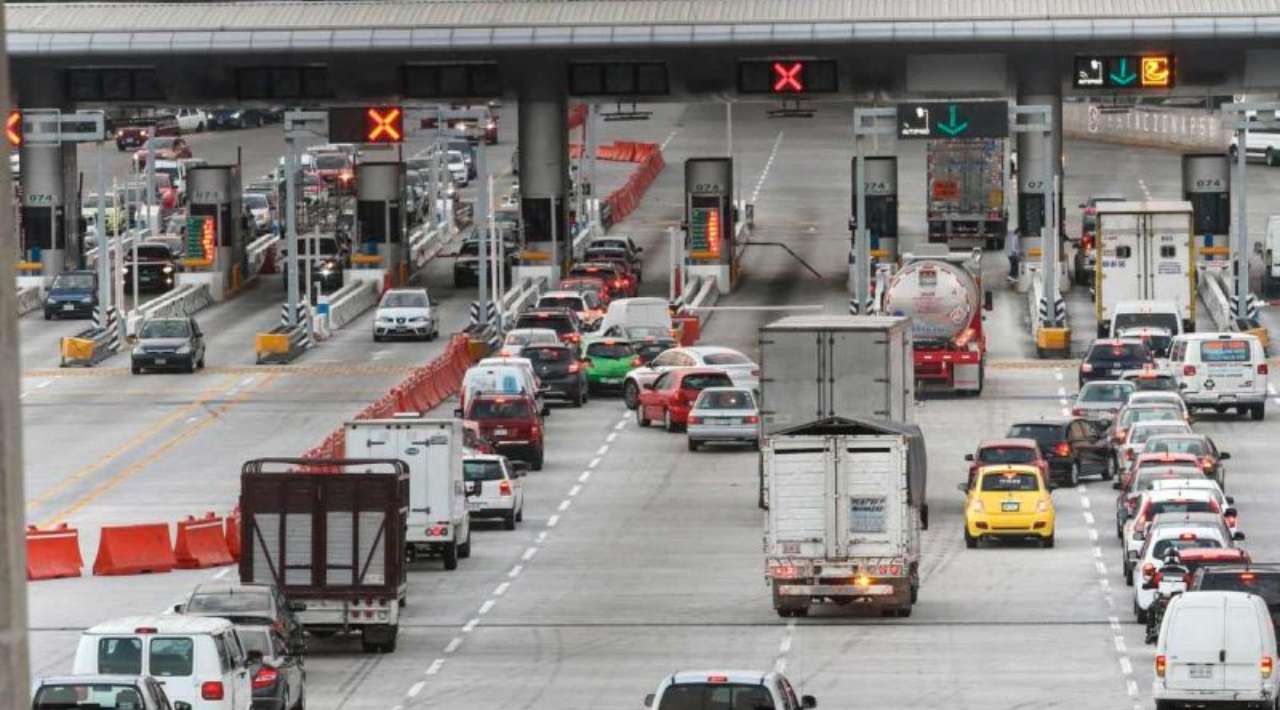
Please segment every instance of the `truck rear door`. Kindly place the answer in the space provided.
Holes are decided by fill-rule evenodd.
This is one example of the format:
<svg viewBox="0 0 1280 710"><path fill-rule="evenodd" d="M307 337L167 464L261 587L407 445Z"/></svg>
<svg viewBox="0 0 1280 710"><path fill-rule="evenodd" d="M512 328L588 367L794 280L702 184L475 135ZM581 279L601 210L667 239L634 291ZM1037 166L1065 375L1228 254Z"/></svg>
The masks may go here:
<svg viewBox="0 0 1280 710"><path fill-rule="evenodd" d="M1188 215L1184 213L1155 213L1147 216L1147 229L1152 236L1147 240L1148 249L1145 262L1146 278L1143 282L1148 289L1139 297L1145 299L1172 301L1177 304L1179 313L1184 322L1193 319L1191 296L1191 284L1194 279L1193 266L1193 247Z"/></svg>
<svg viewBox="0 0 1280 710"><path fill-rule="evenodd" d="M865 412L868 416L885 419L904 420L905 412L893 410L892 403L898 402L900 398L890 396L890 383L903 380L892 378L889 369L893 354L887 351L886 334L877 333L833 331L821 334L824 340L820 352L818 376L824 404L824 417L841 413Z"/></svg>
<svg viewBox="0 0 1280 710"><path fill-rule="evenodd" d="M1100 247L1097 261L1098 275L1096 282L1097 316L1098 322L1110 321L1114 304L1121 301L1140 300L1147 298L1148 287L1143 283L1148 272L1144 247L1146 224L1142 215L1127 213L1104 213L1099 215L1099 235Z"/></svg>
<svg viewBox="0 0 1280 710"><path fill-rule="evenodd" d="M775 546L771 554L810 557L820 557L826 554L828 514L829 507L827 449L822 439L815 437L811 439L789 440L785 438L776 439L767 451L766 467L771 471L770 528Z"/></svg>
<svg viewBox="0 0 1280 710"><path fill-rule="evenodd" d="M856 443L848 439L837 439L841 444L838 451L836 483L839 489L836 510L838 521L839 538L845 546L841 556L874 557L890 557L902 553L904 508L907 496L904 468L905 462L901 445L883 439Z"/></svg>

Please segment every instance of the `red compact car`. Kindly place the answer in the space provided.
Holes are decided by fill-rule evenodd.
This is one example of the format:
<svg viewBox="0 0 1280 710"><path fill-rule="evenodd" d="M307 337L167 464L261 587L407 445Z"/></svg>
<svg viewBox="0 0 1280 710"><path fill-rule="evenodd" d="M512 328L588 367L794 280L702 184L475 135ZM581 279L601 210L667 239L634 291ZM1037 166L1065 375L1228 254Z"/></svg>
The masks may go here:
<svg viewBox="0 0 1280 710"><path fill-rule="evenodd" d="M636 409L636 417L639 425L646 428L651 420L662 420L667 431L675 431L686 425L689 413L702 390L709 387L730 387L734 385L728 374L719 369L690 367L666 371L640 392Z"/></svg>
<svg viewBox="0 0 1280 710"><path fill-rule="evenodd" d="M491 394L479 394L470 399L463 417L466 422L476 422L479 437L488 440L498 452L511 458L529 462L534 470L542 470L544 457L544 431L540 412L535 400L527 395Z"/></svg>
<svg viewBox="0 0 1280 710"><path fill-rule="evenodd" d="M1011 438L979 442L976 454L965 454L965 460L969 463L968 478L971 488L973 479L979 467L992 465L1013 464L1036 466L1040 470L1042 478L1048 484L1048 462L1042 454L1037 440L1026 438Z"/></svg>

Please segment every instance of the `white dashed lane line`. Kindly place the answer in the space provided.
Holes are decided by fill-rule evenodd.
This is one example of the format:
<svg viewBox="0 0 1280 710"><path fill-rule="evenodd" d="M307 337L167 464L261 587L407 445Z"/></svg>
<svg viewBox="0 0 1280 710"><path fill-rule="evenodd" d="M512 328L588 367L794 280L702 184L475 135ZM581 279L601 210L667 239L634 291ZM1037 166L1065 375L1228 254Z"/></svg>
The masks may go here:
<svg viewBox="0 0 1280 710"><path fill-rule="evenodd" d="M780 131L777 136L771 150L765 165L754 188L750 201L754 204L756 202L778 153L784 133Z"/></svg>

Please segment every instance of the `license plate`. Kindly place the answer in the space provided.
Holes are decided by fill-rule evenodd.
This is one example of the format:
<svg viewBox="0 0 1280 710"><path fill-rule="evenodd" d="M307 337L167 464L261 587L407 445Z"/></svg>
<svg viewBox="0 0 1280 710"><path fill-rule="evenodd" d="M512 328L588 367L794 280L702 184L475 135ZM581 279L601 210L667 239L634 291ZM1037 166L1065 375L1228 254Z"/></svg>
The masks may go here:
<svg viewBox="0 0 1280 710"><path fill-rule="evenodd" d="M1208 664L1197 664L1195 665L1189 665L1189 677L1193 679L1212 679L1214 675L1213 670L1213 666Z"/></svg>
<svg viewBox="0 0 1280 710"><path fill-rule="evenodd" d="M508 430L504 428L497 428L493 431L496 436L503 436L508 434Z"/></svg>
<svg viewBox="0 0 1280 710"><path fill-rule="evenodd" d="M601 382L605 384L617 384L621 382L623 378L601 378Z"/></svg>
<svg viewBox="0 0 1280 710"><path fill-rule="evenodd" d="M485 506L482 501L468 501L468 509L471 511L476 511L483 510Z"/></svg>
<svg viewBox="0 0 1280 710"><path fill-rule="evenodd" d="M163 365L167 363L167 359L165 358L155 358L153 362L157 365Z"/></svg>
<svg viewBox="0 0 1280 710"><path fill-rule="evenodd" d="M1230 394L1223 394L1218 396L1221 401L1235 401L1237 396Z"/></svg>
<svg viewBox="0 0 1280 710"><path fill-rule="evenodd" d="M75 307L73 304L65 304L62 306L62 310L67 311L73 311Z"/></svg>
<svg viewBox="0 0 1280 710"><path fill-rule="evenodd" d="M1007 501L1001 503L1001 510L1005 512L1017 512L1020 508L1020 504L1015 501Z"/></svg>

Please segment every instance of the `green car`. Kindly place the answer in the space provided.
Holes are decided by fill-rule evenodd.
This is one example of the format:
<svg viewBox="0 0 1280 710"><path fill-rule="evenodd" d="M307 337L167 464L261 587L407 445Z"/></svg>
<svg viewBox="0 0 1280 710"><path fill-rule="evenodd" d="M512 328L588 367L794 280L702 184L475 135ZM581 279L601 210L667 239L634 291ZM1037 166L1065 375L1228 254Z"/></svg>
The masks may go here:
<svg viewBox="0 0 1280 710"><path fill-rule="evenodd" d="M586 372L589 391L593 393L602 390L621 390L627 374L641 363L634 348L628 340L617 338L603 338L591 341L586 346L585 356L588 362Z"/></svg>

